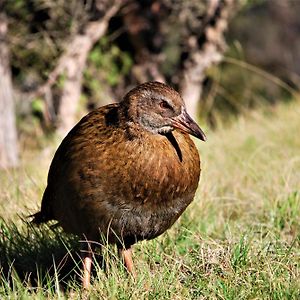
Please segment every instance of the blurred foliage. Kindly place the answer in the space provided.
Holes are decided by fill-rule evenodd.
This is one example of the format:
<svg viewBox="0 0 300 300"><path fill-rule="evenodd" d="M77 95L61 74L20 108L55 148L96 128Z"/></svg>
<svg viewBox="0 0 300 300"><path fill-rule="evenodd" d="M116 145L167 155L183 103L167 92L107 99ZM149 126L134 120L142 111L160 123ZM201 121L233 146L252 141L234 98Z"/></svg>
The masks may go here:
<svg viewBox="0 0 300 300"><path fill-rule="evenodd" d="M128 52L120 50L118 46L110 42L108 38L104 37L95 45L89 55L86 68L84 74L84 80L83 84L84 88L84 93L89 96L89 102L95 103L99 105L102 103L101 98L103 97L103 93L102 82L106 82L112 87L116 86L121 79L128 74L133 63L132 58Z"/></svg>
<svg viewBox="0 0 300 300"><path fill-rule="evenodd" d="M278 77L259 68L254 65L248 64L243 60L234 57L235 55L231 56L232 51L228 51L228 55L220 65L210 69L208 72L203 94L200 115L209 122L210 126L215 127L227 123L240 114L246 114L253 109L258 108L263 108L270 109L270 105L272 106L279 102L291 100L298 97L297 89L290 86Z"/></svg>
<svg viewBox="0 0 300 300"><path fill-rule="evenodd" d="M165 75L168 81L172 82L176 86L180 80L179 73L182 67L183 59L188 54L190 45L192 39L199 39L199 43L203 35L203 30L206 24L205 16L208 4L204 1L196 1L192 0L184 1L175 1L167 0L165 3L166 7L170 14L168 17L168 22L162 23L162 32L164 33L162 45L162 50L164 58L161 66L163 74Z"/></svg>
<svg viewBox="0 0 300 300"><path fill-rule="evenodd" d="M202 118L207 118L213 127L222 124L238 114L245 113L254 108L264 106L268 109L280 101L287 101L298 97L300 68L300 51L299 32L300 20L298 16L300 12L300 1L261 1L247 1L241 6L241 10L231 22L227 36L228 49L223 62L219 65L209 70L202 100L201 112Z"/></svg>
<svg viewBox="0 0 300 300"><path fill-rule="evenodd" d="M201 103L200 117L207 119L213 127L241 113L245 113L255 107L267 104L273 104L291 99L300 85L300 45L299 32L300 20L298 16L300 12L300 1L270 1L258 0L256 1L238 1L241 11L232 19L226 39L229 45L226 56L254 66L254 68L246 68L243 64L233 63L225 58L224 62L208 71ZM135 22L126 25L122 14L115 16L110 22L107 34L93 48L89 55L84 75L82 94L83 103L88 105L92 108L120 98L126 86L136 84L132 78L132 67L152 56L156 55L161 72L168 82L178 88L183 60L188 54L190 44L194 41L191 37L195 38L197 43L202 39L201 31L206 21L202 19L208 4L204 1L175 1L165 0L160 3L160 9L149 15L149 10L153 8L153 1L132 2L140 6L139 10L133 12L131 17ZM14 84L20 95L17 106L20 110L25 108L37 117L42 109L40 99L35 99L27 106L23 104L26 100L22 93L33 90L45 82L53 69L69 38L80 30L82 26L87 20L91 20L96 12L95 1L60 0L55 2L48 0L6 0L1 5L9 19L9 40L11 51L11 62ZM140 26L135 42L129 34L126 26ZM62 87L65 76L61 75L55 86L58 90ZM269 71L271 77L263 76L253 69ZM148 56L141 47L147 45ZM25 117L26 113L19 111L19 116Z"/></svg>
<svg viewBox="0 0 300 300"><path fill-rule="evenodd" d="M46 0L19 0L15 1L6 1L4 7L6 13L9 19L9 40L11 48L11 63L13 74L13 78L17 86L21 89L30 89L37 86L47 79L50 71L54 69L58 58L64 49L66 42L73 35L79 31L81 26L89 19L93 17L90 11L92 7L92 1L75 1L77 0L66 1L62 0L54 2ZM95 45L90 54L86 70L84 86L89 90L95 91L95 81L99 77L108 82L109 85L114 86L121 76L127 73L131 65L131 59L127 52L123 52L106 37ZM63 76L59 76L59 81L55 84L58 88L62 86L64 80ZM92 77L94 82L89 82Z"/></svg>
<svg viewBox="0 0 300 300"><path fill-rule="evenodd" d="M35 98L31 103L31 108L34 116L35 115L42 115L45 108L45 103L43 99L41 98Z"/></svg>
<svg viewBox="0 0 300 300"><path fill-rule="evenodd" d="M11 1L4 1L4 9L9 19L9 40L11 47L11 62L14 80L25 89L39 84L47 78L49 71L53 69L56 63L57 58L63 49L63 43L66 38L76 32L81 22L87 18L86 10L84 8L84 2L75 0L67 1L60 0L55 2L46 0L21 0Z"/></svg>

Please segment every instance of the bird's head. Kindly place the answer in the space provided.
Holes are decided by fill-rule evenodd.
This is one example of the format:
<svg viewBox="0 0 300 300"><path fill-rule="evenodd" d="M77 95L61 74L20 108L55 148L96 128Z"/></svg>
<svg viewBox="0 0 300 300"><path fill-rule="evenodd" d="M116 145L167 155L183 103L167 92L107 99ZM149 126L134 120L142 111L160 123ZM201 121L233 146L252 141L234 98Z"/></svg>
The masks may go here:
<svg viewBox="0 0 300 300"><path fill-rule="evenodd" d="M142 84L133 89L125 96L122 104L126 108L129 119L133 122L138 124L148 131L157 134L166 134L177 128L182 131L192 135L204 141L207 139L204 133L194 120L189 116L186 110L184 102L179 93L170 87L162 83L156 82L148 82L143 84Z"/></svg>

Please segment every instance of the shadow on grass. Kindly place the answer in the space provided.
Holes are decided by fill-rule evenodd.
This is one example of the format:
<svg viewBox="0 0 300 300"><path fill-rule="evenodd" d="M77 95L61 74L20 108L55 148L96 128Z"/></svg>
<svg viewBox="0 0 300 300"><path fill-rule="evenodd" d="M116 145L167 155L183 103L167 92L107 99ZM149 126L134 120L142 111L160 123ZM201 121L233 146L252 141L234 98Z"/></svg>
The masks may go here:
<svg viewBox="0 0 300 300"><path fill-rule="evenodd" d="M49 287L49 283L59 282L61 288L65 288L69 285L70 281L80 284L80 280L82 265L80 253L80 245L78 236L67 235L62 232L61 228L53 228L47 225L37 227L25 221L22 226L18 227L13 223L9 223L0 218L0 284L12 286L15 280L31 287Z"/></svg>

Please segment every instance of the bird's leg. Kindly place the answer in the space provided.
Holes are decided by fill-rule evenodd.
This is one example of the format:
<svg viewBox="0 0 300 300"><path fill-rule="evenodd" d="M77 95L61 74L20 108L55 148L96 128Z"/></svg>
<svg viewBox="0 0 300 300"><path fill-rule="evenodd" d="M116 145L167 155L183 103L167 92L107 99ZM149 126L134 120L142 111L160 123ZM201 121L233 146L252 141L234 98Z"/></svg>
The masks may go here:
<svg viewBox="0 0 300 300"><path fill-rule="evenodd" d="M129 248L120 248L118 249L120 257L121 257L123 261L126 268L131 275L135 278L136 276L136 271L135 273L132 257L132 249L131 247Z"/></svg>
<svg viewBox="0 0 300 300"><path fill-rule="evenodd" d="M82 280L83 288L85 289L89 289L90 285L91 274L92 262L92 257L93 255L92 248L89 242L87 240L86 243L84 243L82 251L83 263L83 276Z"/></svg>

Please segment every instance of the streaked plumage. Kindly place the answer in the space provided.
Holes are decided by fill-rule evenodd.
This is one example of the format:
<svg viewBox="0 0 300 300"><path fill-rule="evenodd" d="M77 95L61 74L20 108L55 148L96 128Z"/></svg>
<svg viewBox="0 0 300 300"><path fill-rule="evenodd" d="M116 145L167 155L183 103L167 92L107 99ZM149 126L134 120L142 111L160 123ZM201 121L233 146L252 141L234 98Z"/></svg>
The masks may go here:
<svg viewBox="0 0 300 300"><path fill-rule="evenodd" d="M169 228L178 218L194 198L200 175L200 162L198 152L188 133L193 134L204 141L205 135L186 113L183 100L177 92L162 83L151 82L139 86L128 93L122 102L101 107L88 114L73 128L60 145L52 161L48 177L48 184L43 196L41 212L36 214L33 222L39 223L54 219L58 221L65 231L80 235L84 234L88 240L99 240L100 233L107 237L109 242L117 244L120 249L124 245L128 248L139 240L155 238Z"/></svg>

